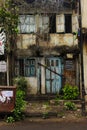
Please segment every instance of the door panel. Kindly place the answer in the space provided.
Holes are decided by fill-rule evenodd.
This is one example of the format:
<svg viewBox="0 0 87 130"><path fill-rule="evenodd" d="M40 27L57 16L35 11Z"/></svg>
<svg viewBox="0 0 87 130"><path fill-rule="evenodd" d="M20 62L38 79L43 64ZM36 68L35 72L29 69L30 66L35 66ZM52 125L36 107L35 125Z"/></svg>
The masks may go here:
<svg viewBox="0 0 87 130"><path fill-rule="evenodd" d="M62 74L62 70L61 59L59 58L47 58L46 60L46 64L49 69L46 68L46 93L50 93L54 94L59 93L59 92L61 88L61 79L62 81L61 76L59 76ZM56 74L57 72L58 74ZM58 75L59 73L60 75Z"/></svg>
<svg viewBox="0 0 87 130"><path fill-rule="evenodd" d="M50 92L50 81L47 81L46 86L47 84L47 90L49 94Z"/></svg>

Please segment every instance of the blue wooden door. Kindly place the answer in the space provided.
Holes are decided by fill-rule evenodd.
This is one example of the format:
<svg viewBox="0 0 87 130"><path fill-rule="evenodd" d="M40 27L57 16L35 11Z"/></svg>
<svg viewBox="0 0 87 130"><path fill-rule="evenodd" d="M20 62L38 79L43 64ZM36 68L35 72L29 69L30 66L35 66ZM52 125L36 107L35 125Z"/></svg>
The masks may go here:
<svg viewBox="0 0 87 130"><path fill-rule="evenodd" d="M47 58L46 60L46 64L48 68L48 70L46 67L46 93L49 93L54 94L59 93L60 90L62 85L61 83L62 79L61 75L62 73L62 69L61 58Z"/></svg>

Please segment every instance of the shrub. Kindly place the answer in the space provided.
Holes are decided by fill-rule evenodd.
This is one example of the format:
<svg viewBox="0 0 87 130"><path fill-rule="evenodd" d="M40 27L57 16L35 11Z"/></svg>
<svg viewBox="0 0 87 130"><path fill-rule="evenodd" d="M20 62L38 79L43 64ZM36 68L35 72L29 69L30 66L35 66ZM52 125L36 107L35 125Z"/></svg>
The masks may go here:
<svg viewBox="0 0 87 130"><path fill-rule="evenodd" d="M16 85L18 90L21 90L26 92L27 90L27 80L23 77L18 77L14 79L14 84Z"/></svg>
<svg viewBox="0 0 87 130"><path fill-rule="evenodd" d="M73 100L77 99L79 94L79 90L77 86L72 86L67 84L67 86L66 84L62 90L63 90L63 98L66 100Z"/></svg>
<svg viewBox="0 0 87 130"><path fill-rule="evenodd" d="M6 121L7 123L11 123L15 122L15 121L13 116L8 116L10 117L7 117Z"/></svg>
<svg viewBox="0 0 87 130"><path fill-rule="evenodd" d="M23 109L24 110L26 105L26 101L24 100L25 94L25 92L21 90L18 90L16 94L16 97L15 108L13 112L13 116L15 120L16 121L20 120L24 117L23 113Z"/></svg>
<svg viewBox="0 0 87 130"><path fill-rule="evenodd" d="M26 106L25 95L27 87L27 83L25 79L26 78L19 77L21 78L17 78L13 81L15 81L17 87L16 94L15 107L11 116L7 117L6 122L11 123L15 121L18 121L24 118L24 116L23 112Z"/></svg>
<svg viewBox="0 0 87 130"><path fill-rule="evenodd" d="M65 102L64 105L65 109L68 110L76 110L76 108L75 103L73 103L69 101L67 102Z"/></svg>
<svg viewBox="0 0 87 130"><path fill-rule="evenodd" d="M11 116L7 117L6 122L11 123L15 121L18 121L24 118L23 110L24 110L26 105L26 101L24 100L25 96L25 92L21 90L17 90L16 95L15 107Z"/></svg>

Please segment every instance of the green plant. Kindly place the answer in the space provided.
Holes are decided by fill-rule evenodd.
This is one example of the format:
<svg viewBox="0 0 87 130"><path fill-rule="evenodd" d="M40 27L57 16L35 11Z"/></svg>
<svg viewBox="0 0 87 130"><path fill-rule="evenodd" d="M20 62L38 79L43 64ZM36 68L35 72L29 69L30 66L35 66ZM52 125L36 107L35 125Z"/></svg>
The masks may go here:
<svg viewBox="0 0 87 130"><path fill-rule="evenodd" d="M14 117L10 116L8 117L7 117L6 121L7 123L11 123L15 122Z"/></svg>
<svg viewBox="0 0 87 130"><path fill-rule="evenodd" d="M16 95L15 107L13 111L12 116L7 117L6 122L11 123L15 121L18 121L24 118L24 116L23 112L25 108L26 104L26 101L24 100L25 96L25 92L21 90L17 90Z"/></svg>
<svg viewBox="0 0 87 130"><path fill-rule="evenodd" d="M79 94L79 90L77 86L72 86L68 84L66 84L62 90L63 90L63 98L67 100L73 100L77 99Z"/></svg>
<svg viewBox="0 0 87 130"><path fill-rule="evenodd" d="M48 102L44 102L44 104L46 107L47 109L49 106L49 102L47 101Z"/></svg>
<svg viewBox="0 0 87 130"><path fill-rule="evenodd" d="M17 87L17 90L21 90L25 92L26 94L27 88L27 80L23 77L18 77L14 79L14 83Z"/></svg>
<svg viewBox="0 0 87 130"><path fill-rule="evenodd" d="M21 90L18 90L16 94L16 97L15 108L13 112L13 116L16 122L17 121L23 119L24 116L23 111L24 110L26 105L26 101L24 100L25 94L25 92Z"/></svg>
<svg viewBox="0 0 87 130"><path fill-rule="evenodd" d="M21 77L19 78L17 78L14 80L16 84L17 88L16 93L15 106L14 110L13 111L12 116L7 117L6 122L11 122L9 123L16 121L18 121L24 118L24 116L23 112L26 106L25 96L26 94L27 84L27 80L26 82L25 78Z"/></svg>
<svg viewBox="0 0 87 130"><path fill-rule="evenodd" d="M65 102L64 105L65 109L68 110L76 110L76 108L75 103L68 101L69 102Z"/></svg>
<svg viewBox="0 0 87 130"><path fill-rule="evenodd" d="M15 50L15 45L17 37L18 31L18 22L19 24L18 12L19 10L16 4L13 4L15 3L11 0L5 0L2 5L1 7L0 5L0 17L1 29L5 31L6 35L6 40L7 44L5 44L5 47L6 55L9 55L7 54Z"/></svg>
<svg viewBox="0 0 87 130"><path fill-rule="evenodd" d="M59 105L59 100L61 100L57 97L53 100L55 101L55 105Z"/></svg>
<svg viewBox="0 0 87 130"><path fill-rule="evenodd" d="M43 119L47 119L48 117L48 112L44 112L42 116Z"/></svg>

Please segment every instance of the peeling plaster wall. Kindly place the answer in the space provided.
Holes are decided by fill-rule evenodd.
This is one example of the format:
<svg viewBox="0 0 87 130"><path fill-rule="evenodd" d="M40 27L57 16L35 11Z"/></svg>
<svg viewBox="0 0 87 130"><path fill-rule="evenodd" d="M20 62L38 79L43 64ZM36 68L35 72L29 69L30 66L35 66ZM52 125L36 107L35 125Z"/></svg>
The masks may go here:
<svg viewBox="0 0 87 130"><path fill-rule="evenodd" d="M69 46L73 46L78 44L78 40L75 38L76 37L72 35L74 34L50 34L50 40L48 41L44 41L43 39L39 39L38 43L40 47L41 46L47 46L51 47L54 46L52 47L57 46L63 46L64 45ZM29 47L29 46L38 44L36 42L36 36L32 34L20 34L19 36L18 34L17 47L19 49L28 49Z"/></svg>
<svg viewBox="0 0 87 130"><path fill-rule="evenodd" d="M84 84L86 93L87 95L87 41L84 40L83 47L83 56L84 60L83 58L84 62L83 60L84 66ZM87 30L87 0L81 0L81 4L82 18L82 28L86 28Z"/></svg>
<svg viewBox="0 0 87 130"><path fill-rule="evenodd" d="M26 78L28 83L28 89L27 94L37 94L37 78L35 77L28 77L30 78Z"/></svg>
<svg viewBox="0 0 87 130"><path fill-rule="evenodd" d="M28 78L26 77L28 84L28 89L27 94L37 94L38 90L38 83L37 83L38 81L37 77L30 77ZM41 66L41 94L45 94L45 68ZM45 64L45 58L41 58L41 64ZM39 80L39 82L40 82L40 81Z"/></svg>
<svg viewBox="0 0 87 130"><path fill-rule="evenodd" d="M84 43L83 50L83 56L84 60L83 58L84 62L84 77L85 89L87 95L87 43Z"/></svg>
<svg viewBox="0 0 87 130"><path fill-rule="evenodd" d="M45 94L45 68L43 67L41 67L41 93L44 94ZM45 64L45 59L43 58L42 57L41 64Z"/></svg>
<svg viewBox="0 0 87 130"><path fill-rule="evenodd" d="M20 49L26 49L30 46L36 44L36 36L32 34L19 34L17 38L17 48Z"/></svg>

